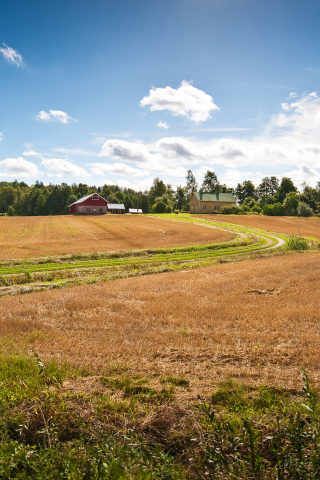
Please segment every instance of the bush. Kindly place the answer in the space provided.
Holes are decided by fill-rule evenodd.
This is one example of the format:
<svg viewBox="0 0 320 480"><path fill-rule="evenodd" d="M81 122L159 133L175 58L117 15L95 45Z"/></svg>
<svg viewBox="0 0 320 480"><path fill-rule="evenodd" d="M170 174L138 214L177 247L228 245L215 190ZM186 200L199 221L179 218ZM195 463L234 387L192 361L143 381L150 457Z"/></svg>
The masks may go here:
<svg viewBox="0 0 320 480"><path fill-rule="evenodd" d="M160 214L166 213L165 212L166 207L167 207L165 203L161 201L160 201L155 204L154 204L152 209L153 213Z"/></svg>
<svg viewBox="0 0 320 480"><path fill-rule="evenodd" d="M177 209L175 209L174 212L174 214L179 214L179 210Z"/></svg>
<svg viewBox="0 0 320 480"><path fill-rule="evenodd" d="M238 208L239 215L240 214L245 214L250 212L251 211L249 206L245 204L241 204Z"/></svg>
<svg viewBox="0 0 320 480"><path fill-rule="evenodd" d="M251 208L252 213L253 212L256 213L260 213L262 212L262 208L257 204L255 205Z"/></svg>
<svg viewBox="0 0 320 480"><path fill-rule="evenodd" d="M235 205L225 205L222 209L222 213L227 215L230 214L238 214L239 212L239 207Z"/></svg>
<svg viewBox="0 0 320 480"><path fill-rule="evenodd" d="M262 210L263 215L274 216L283 216L285 213L284 207L280 204L282 203L276 203L272 205L267 204L265 205L264 206Z"/></svg>
<svg viewBox="0 0 320 480"><path fill-rule="evenodd" d="M168 204L165 208L165 213L170 213L168 214L172 213L172 209Z"/></svg>
<svg viewBox="0 0 320 480"><path fill-rule="evenodd" d="M298 204L297 212L299 216L308 217L315 215L312 209L307 203L300 201Z"/></svg>
<svg viewBox="0 0 320 480"><path fill-rule="evenodd" d="M289 237L287 243L287 249L290 250L307 250L311 247L310 246L307 240L302 237L292 235L290 236Z"/></svg>

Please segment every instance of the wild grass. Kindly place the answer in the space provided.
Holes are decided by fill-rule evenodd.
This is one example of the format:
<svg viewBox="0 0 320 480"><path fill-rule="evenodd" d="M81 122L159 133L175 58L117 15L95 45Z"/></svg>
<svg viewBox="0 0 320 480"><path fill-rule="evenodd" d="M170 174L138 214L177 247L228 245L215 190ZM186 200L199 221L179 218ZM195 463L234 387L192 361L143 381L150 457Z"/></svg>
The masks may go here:
<svg viewBox="0 0 320 480"><path fill-rule="evenodd" d="M290 235L288 238L287 243L286 245L288 250L308 250L310 249L310 245L309 243L306 239L299 236Z"/></svg>
<svg viewBox="0 0 320 480"><path fill-rule="evenodd" d="M263 385L259 387L249 386L230 379L224 380L206 401L200 396L187 406L182 406L176 390L188 387L183 377L161 377L160 383L171 383L170 388L153 388L149 386L150 379L137 375L119 375L94 377L101 390L87 390L87 378L69 368L61 368L52 362L47 366L36 353L32 356L7 356L0 359L0 376L7 398L1 397L0 448L0 477L5 478L65 479L76 478L145 480L154 479L246 479L250 478L280 480L295 478L312 479L319 477L319 443L320 407L319 394L303 369L299 392ZM69 383L78 382L82 388L76 392L72 391ZM117 398L117 391L123 392L122 399Z"/></svg>

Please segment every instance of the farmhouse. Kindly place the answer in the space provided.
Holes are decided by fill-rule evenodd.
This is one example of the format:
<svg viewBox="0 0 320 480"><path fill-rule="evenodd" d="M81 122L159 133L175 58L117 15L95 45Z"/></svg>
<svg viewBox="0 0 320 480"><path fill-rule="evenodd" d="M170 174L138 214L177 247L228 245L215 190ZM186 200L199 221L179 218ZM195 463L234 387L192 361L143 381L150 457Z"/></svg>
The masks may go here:
<svg viewBox="0 0 320 480"><path fill-rule="evenodd" d="M217 213L222 212L222 208L226 205L236 205L236 198L230 193L208 192L204 192L200 191L198 192L194 192L191 197L189 202L190 206L190 213L193 214Z"/></svg>
<svg viewBox="0 0 320 480"><path fill-rule="evenodd" d="M91 214L103 214L107 213L108 209L108 201L106 200L97 193L95 193L86 196L78 200L69 206L69 213L74 213Z"/></svg>

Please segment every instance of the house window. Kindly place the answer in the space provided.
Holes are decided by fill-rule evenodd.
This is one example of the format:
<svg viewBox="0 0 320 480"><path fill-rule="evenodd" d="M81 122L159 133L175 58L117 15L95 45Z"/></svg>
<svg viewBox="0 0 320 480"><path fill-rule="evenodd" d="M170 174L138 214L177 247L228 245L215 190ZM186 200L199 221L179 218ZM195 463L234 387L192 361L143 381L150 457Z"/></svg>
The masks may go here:
<svg viewBox="0 0 320 480"><path fill-rule="evenodd" d="M219 206L217 204L215 207L215 210L219 210Z"/></svg>
<svg viewBox="0 0 320 480"><path fill-rule="evenodd" d="M193 206L191 206L192 211L193 210Z"/></svg>
<svg viewBox="0 0 320 480"><path fill-rule="evenodd" d="M115 209L112 209L112 212L113 214L117 212L116 211Z"/></svg>
<svg viewBox="0 0 320 480"><path fill-rule="evenodd" d="M94 207L93 211L95 212L96 210Z"/></svg>
<svg viewBox="0 0 320 480"><path fill-rule="evenodd" d="M206 205L205 206L204 204L203 209L206 210Z"/></svg>
<svg viewBox="0 0 320 480"><path fill-rule="evenodd" d="M92 199L93 200L99 200L99 197L96 195L97 196L93 196Z"/></svg>
<svg viewBox="0 0 320 480"><path fill-rule="evenodd" d="M193 200L195 203L196 199L196 198L194 198Z"/></svg>
<svg viewBox="0 0 320 480"><path fill-rule="evenodd" d="M87 208L87 212L91 212L91 208Z"/></svg>
<svg viewBox="0 0 320 480"><path fill-rule="evenodd" d="M196 209L197 211L197 207L196 205Z"/></svg>
<svg viewBox="0 0 320 480"><path fill-rule="evenodd" d="M99 212L101 213L102 212L103 214L103 208L99 208Z"/></svg>

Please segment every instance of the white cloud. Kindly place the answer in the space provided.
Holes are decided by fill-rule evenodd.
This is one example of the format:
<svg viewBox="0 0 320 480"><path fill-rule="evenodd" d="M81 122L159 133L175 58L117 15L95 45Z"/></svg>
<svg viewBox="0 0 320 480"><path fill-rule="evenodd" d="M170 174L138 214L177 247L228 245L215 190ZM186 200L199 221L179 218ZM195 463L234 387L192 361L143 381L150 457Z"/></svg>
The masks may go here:
<svg viewBox="0 0 320 480"><path fill-rule="evenodd" d="M10 158L0 161L0 170L2 170L2 175L10 176L13 177L17 176L24 177L34 177L42 173L35 164L26 160L22 156L17 158Z"/></svg>
<svg viewBox="0 0 320 480"><path fill-rule="evenodd" d="M64 124L70 123L71 121L75 122L79 122L78 121L74 119L65 112L58 110L49 110L49 112L41 111L39 113L36 118L37 121L47 121L45 122L52 121L56 121L60 122Z"/></svg>
<svg viewBox="0 0 320 480"><path fill-rule="evenodd" d="M296 92L291 92L289 95L289 99L294 98L298 95L297 94Z"/></svg>
<svg viewBox="0 0 320 480"><path fill-rule="evenodd" d="M23 61L21 56L17 51L10 47L8 47L4 42L3 44L4 48L1 48L0 46L0 52L7 61L18 66L22 66L23 65Z"/></svg>
<svg viewBox="0 0 320 480"><path fill-rule="evenodd" d="M49 170L56 173L58 177L61 177L63 174L72 175L79 177L90 177L91 175L82 168L64 159L54 159L56 158L50 159L42 158L42 162L41 165L43 165Z"/></svg>
<svg viewBox="0 0 320 480"><path fill-rule="evenodd" d="M281 177L280 168L288 170L293 167L295 178L307 178L307 170L314 173L308 176L311 184L315 184L315 179L319 177L316 169L320 169L320 99L314 91L313 93L285 104L277 114L273 115L260 134L250 138L237 139L231 138L212 138L208 140L198 140L193 138L177 137L164 137L152 144L146 144L115 139L109 139L103 146L99 156L106 156L122 163L129 163L136 168L143 167L140 175L166 176L184 181L186 167L194 165L205 166L214 171L218 165L225 167L227 171L224 175L220 175L220 180L230 185L249 178L249 170L268 169L271 174L275 174ZM252 181L260 182L259 173L251 173ZM122 170L122 175L130 177L129 171Z"/></svg>
<svg viewBox="0 0 320 480"><path fill-rule="evenodd" d="M304 164L300 164L302 165L297 165L297 169L288 172L283 175L293 179L294 184L298 185L304 182L306 182L314 185L315 183L320 181L320 173L313 168L308 165Z"/></svg>
<svg viewBox="0 0 320 480"><path fill-rule="evenodd" d="M22 153L24 154L22 155L27 156L40 156L40 154L32 150L29 150Z"/></svg>
<svg viewBox="0 0 320 480"><path fill-rule="evenodd" d="M0 132L0 142L2 140L4 136L2 132Z"/></svg>
<svg viewBox="0 0 320 480"><path fill-rule="evenodd" d="M110 139L104 143L100 156L113 157L122 160L127 160L132 161L138 163L144 163L150 161L152 157L145 145L139 143L129 142L124 140L114 139Z"/></svg>
<svg viewBox="0 0 320 480"><path fill-rule="evenodd" d="M141 100L140 105L144 107L145 106L151 105L150 110L153 111L166 110L170 111L173 116L185 116L197 124L207 120L211 117L210 112L212 111L219 110L219 108L213 101L212 97L201 90L197 89L187 81L183 81L178 89L174 89L168 86L164 88L152 88L149 92L149 96L146 96Z"/></svg>
<svg viewBox="0 0 320 480"><path fill-rule="evenodd" d="M159 121L157 125L158 127L166 129L166 130L170 128L170 126L165 122Z"/></svg>

